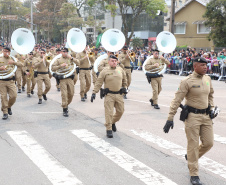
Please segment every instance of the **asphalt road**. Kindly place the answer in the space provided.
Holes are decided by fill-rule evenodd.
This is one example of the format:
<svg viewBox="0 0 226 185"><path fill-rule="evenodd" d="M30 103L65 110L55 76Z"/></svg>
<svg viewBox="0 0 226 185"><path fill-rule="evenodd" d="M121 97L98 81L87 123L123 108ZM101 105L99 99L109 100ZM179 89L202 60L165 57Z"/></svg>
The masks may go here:
<svg viewBox="0 0 226 185"><path fill-rule="evenodd" d="M37 89L31 98L26 97L26 91L18 95L17 100L12 109L13 115L6 121L0 120L0 185L39 185L62 184L71 185L75 184L94 185L140 185L145 184L158 185L162 184L169 185L189 185L189 175L186 161L184 157L187 145L183 122L179 121L179 110L175 117L175 127L166 135L162 129L166 121L170 104L178 87L180 82L185 77L165 74L163 80L163 89L159 97L160 110L155 110L150 104L149 100L152 94L152 90L142 71L133 71L132 81L128 98L125 102L125 111L121 120L117 124L117 131L112 139L107 138L104 125L104 100L99 99L99 94L93 104L90 100L92 86L86 102L81 102L79 94L79 80L75 87L75 96L69 107L69 118L62 117L61 97L55 86L55 80L51 79L52 87L47 96L48 100L38 105ZM200 178L204 185L226 185L226 131L226 86L224 82L213 81L214 92L214 102L221 109L221 113L214 121L214 128L215 140L213 148L199 161L200 169Z"/></svg>

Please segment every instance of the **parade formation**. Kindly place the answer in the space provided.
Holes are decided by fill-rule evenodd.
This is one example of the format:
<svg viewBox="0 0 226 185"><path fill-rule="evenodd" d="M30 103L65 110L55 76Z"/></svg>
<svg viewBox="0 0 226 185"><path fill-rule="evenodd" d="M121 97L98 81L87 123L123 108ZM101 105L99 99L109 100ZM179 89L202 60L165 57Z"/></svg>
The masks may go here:
<svg viewBox="0 0 226 185"><path fill-rule="evenodd" d="M11 41L12 46L6 46L2 49L0 57L0 81L1 109L3 113L2 121L10 118L16 110L12 107L16 101L17 94L26 91L28 99L37 94L37 106L48 100L48 93L51 88L55 88L51 86L51 78L55 78L56 83L56 90L61 92L61 100L62 112L64 117L70 117L69 108L74 96L75 83L80 80L80 94L81 102L85 102L90 101L94 104L98 92L100 92L100 97L104 98L105 120L106 134L107 138L113 138L113 132L117 131L117 126L124 112L124 100L130 96L130 86L132 79L133 66L131 64L135 62L135 53L128 48L125 44L125 39L123 34L120 30L110 29L103 34L102 41L102 45L108 54L99 55L99 48L90 48L82 31L77 28L72 28L68 33L67 46L41 46L38 44L34 44L34 39L29 30L21 28L12 33L18 38L13 38L16 42ZM181 82L169 109L169 114L163 130L167 134L170 129L174 127L174 117L179 107L182 107L181 119L185 124L185 130L187 138L187 153L184 157L187 159L190 175L190 180L193 185L200 185L198 160L213 147L213 124L212 120L217 116L219 112L218 108L214 104L214 91L210 77L206 75L207 69L207 60L199 55L193 62L193 67L194 71ZM147 58L143 65L143 69L147 79L152 88L152 96L149 100L154 109L160 109L159 102L159 95L162 90L162 78L167 66L171 63L164 57L164 53L170 53L174 51L176 45L169 44L169 45L162 47L161 42L162 37L157 37L160 45L157 45L160 50L154 49L151 56ZM173 35L168 34L170 40L175 39ZM92 94L90 98L87 94L90 91ZM185 105L181 104L185 97ZM93 89L90 88L93 82ZM198 143L200 138L201 144Z"/></svg>

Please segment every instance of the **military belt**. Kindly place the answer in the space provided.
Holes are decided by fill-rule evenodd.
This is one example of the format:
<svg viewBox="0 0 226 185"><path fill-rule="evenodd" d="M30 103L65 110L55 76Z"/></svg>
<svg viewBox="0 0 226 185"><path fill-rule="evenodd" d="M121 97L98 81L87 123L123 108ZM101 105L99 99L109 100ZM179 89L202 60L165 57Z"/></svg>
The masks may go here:
<svg viewBox="0 0 226 185"><path fill-rule="evenodd" d="M91 70L91 66L90 68L78 68L81 70Z"/></svg>
<svg viewBox="0 0 226 185"><path fill-rule="evenodd" d="M36 72L39 74L49 74L49 72Z"/></svg>
<svg viewBox="0 0 226 185"><path fill-rule="evenodd" d="M11 77L13 78L4 79L0 79L0 80L5 81L15 80L15 76Z"/></svg>
<svg viewBox="0 0 226 185"><path fill-rule="evenodd" d="M198 109L188 106L188 111L193 113L196 114L206 114L208 112L208 108L204 109Z"/></svg>
<svg viewBox="0 0 226 185"><path fill-rule="evenodd" d="M123 68L130 69L131 69L131 67L125 67Z"/></svg>
<svg viewBox="0 0 226 185"><path fill-rule="evenodd" d="M120 91L110 91L109 89L108 93L115 94L120 94Z"/></svg>

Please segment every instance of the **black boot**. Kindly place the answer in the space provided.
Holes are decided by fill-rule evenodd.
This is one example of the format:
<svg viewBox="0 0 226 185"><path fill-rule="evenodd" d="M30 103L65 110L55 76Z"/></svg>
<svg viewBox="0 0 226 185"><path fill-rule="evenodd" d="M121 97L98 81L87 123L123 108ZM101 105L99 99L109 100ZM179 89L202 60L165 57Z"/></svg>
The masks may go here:
<svg viewBox="0 0 226 185"><path fill-rule="evenodd" d="M190 181L192 184L193 185L202 185L201 180L200 182L199 176L191 176Z"/></svg>
<svg viewBox="0 0 226 185"><path fill-rule="evenodd" d="M12 115L12 111L11 108L8 108L8 114L11 115Z"/></svg>
<svg viewBox="0 0 226 185"><path fill-rule="evenodd" d="M57 89L60 93L60 88L58 88Z"/></svg>
<svg viewBox="0 0 226 185"><path fill-rule="evenodd" d="M160 109L160 108L157 103L156 105L155 103L154 108L156 109Z"/></svg>
<svg viewBox="0 0 226 185"><path fill-rule="evenodd" d="M85 102L85 98L83 97L82 96L81 101Z"/></svg>
<svg viewBox="0 0 226 185"><path fill-rule="evenodd" d="M185 158L187 161L187 154L185 154Z"/></svg>
<svg viewBox="0 0 226 185"><path fill-rule="evenodd" d="M4 120L8 119L8 114L3 114L2 120L3 119Z"/></svg>
<svg viewBox="0 0 226 185"><path fill-rule="evenodd" d="M27 94L27 97L31 97L31 95L29 94Z"/></svg>
<svg viewBox="0 0 226 185"><path fill-rule="evenodd" d="M112 130L107 130L107 137L109 138L113 138L113 135Z"/></svg>
<svg viewBox="0 0 226 185"><path fill-rule="evenodd" d="M21 89L18 89L18 93L21 93Z"/></svg>
<svg viewBox="0 0 226 185"><path fill-rule="evenodd" d="M68 117L68 108L63 108L63 116Z"/></svg>
<svg viewBox="0 0 226 185"><path fill-rule="evenodd" d="M22 87L22 91L25 91L25 87Z"/></svg>
<svg viewBox="0 0 226 185"><path fill-rule="evenodd" d="M38 104L42 104L42 99L39 99L39 100Z"/></svg>
<svg viewBox="0 0 226 185"><path fill-rule="evenodd" d="M31 92L32 96L34 93L34 91L32 89Z"/></svg>
<svg viewBox="0 0 226 185"><path fill-rule="evenodd" d="M87 99L87 94L84 94L84 98Z"/></svg>
<svg viewBox="0 0 226 185"><path fill-rule="evenodd" d="M123 97L125 98L123 99L127 99L126 93Z"/></svg>
<svg viewBox="0 0 226 185"><path fill-rule="evenodd" d="M113 123L112 125L112 129L115 133L117 130L115 123Z"/></svg>
<svg viewBox="0 0 226 185"><path fill-rule="evenodd" d="M42 95L44 100L46 101L47 99L46 95L44 94Z"/></svg>
<svg viewBox="0 0 226 185"><path fill-rule="evenodd" d="M151 106L154 106L153 100L152 99L148 100L151 102Z"/></svg>

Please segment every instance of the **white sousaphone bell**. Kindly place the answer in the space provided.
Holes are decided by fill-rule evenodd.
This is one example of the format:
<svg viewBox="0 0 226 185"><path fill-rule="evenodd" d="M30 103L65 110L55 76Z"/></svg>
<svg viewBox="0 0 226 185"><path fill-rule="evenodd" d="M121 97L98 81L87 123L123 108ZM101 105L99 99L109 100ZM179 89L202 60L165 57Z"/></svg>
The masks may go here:
<svg viewBox="0 0 226 185"><path fill-rule="evenodd" d="M112 52L116 52L122 49L122 48L125 44L125 37L123 33L120 30L116 29L110 29L106 31L105 31L102 36L101 41L102 46L108 51ZM108 56L109 55L105 54L100 56L99 56L96 60L94 64L94 70L97 74L98 70L98 66L100 62Z"/></svg>
<svg viewBox="0 0 226 185"><path fill-rule="evenodd" d="M27 54L32 51L35 45L35 40L33 35L30 30L29 30L25 28L17 28L12 34L11 39L11 43L14 50L12 50L10 56L8 56L16 62L17 62L17 60L14 56L17 54L15 53L23 54ZM14 75L17 69L17 66L15 65L9 65L5 67L8 70L0 72L0 79L6 79Z"/></svg>
<svg viewBox="0 0 226 185"><path fill-rule="evenodd" d="M175 37L171 32L165 31L161 31L157 36L156 40L156 44L158 48L159 51L165 53L170 53L174 51L176 47L177 42ZM156 74L160 75L164 73L166 70L166 64L164 64L161 66L157 68L153 69L149 71L147 71L145 70L145 66L147 62L150 58L153 58L153 56L151 56L146 59L143 65L143 70L145 74Z"/></svg>
<svg viewBox="0 0 226 185"><path fill-rule="evenodd" d="M66 47L71 49L72 51L77 52L81 52L85 49L86 45L86 38L84 33L80 29L76 28L71 28L73 29L70 29L67 35L67 45ZM55 56L51 62L49 66L49 70L52 76L54 73L62 78L66 78L72 75L74 72L76 68L76 64L74 62L73 65L69 66L68 70L59 71L53 72L51 68L52 68L53 63L59 58L63 55L60 54L56 56Z"/></svg>

